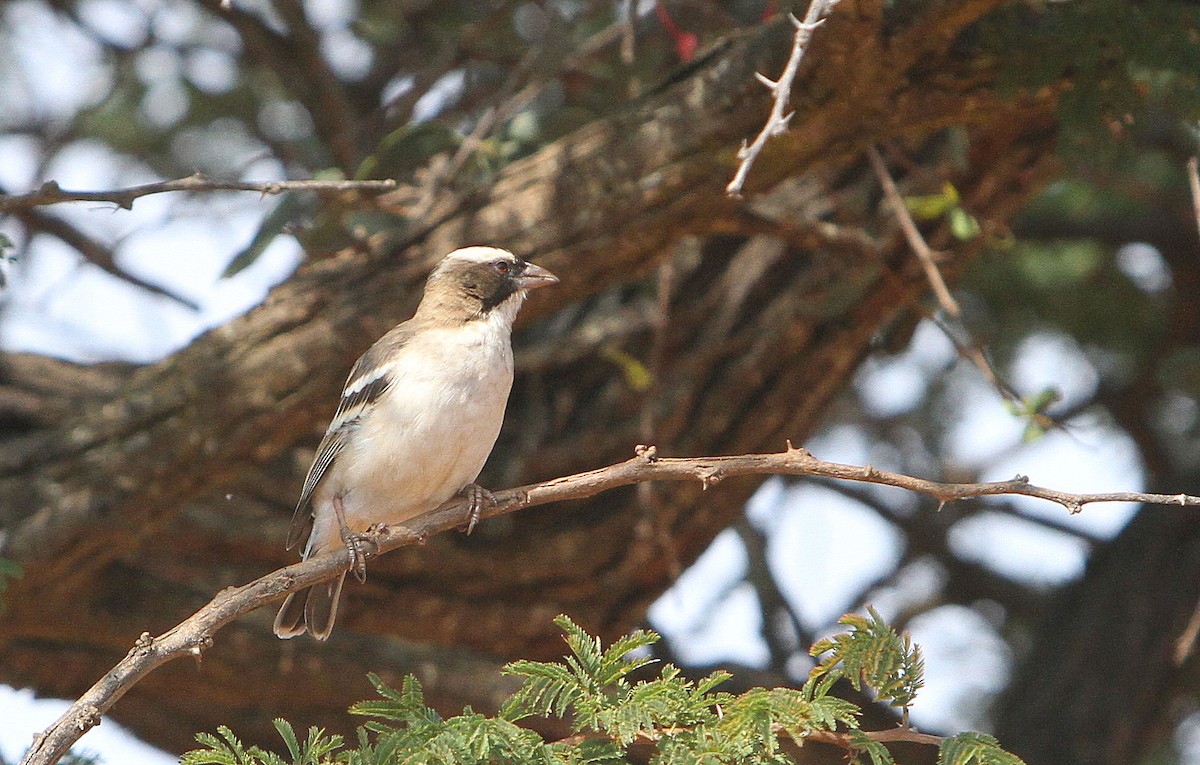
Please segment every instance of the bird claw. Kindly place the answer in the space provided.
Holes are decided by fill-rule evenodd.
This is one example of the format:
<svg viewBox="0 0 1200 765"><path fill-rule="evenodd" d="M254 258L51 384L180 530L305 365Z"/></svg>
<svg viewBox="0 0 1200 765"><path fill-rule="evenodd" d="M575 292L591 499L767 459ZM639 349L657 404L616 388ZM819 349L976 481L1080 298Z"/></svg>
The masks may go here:
<svg viewBox="0 0 1200 765"><path fill-rule="evenodd" d="M369 553L366 548L376 548L373 537L368 534L344 534L342 539L348 551L350 560L350 570L358 582L365 583L367 577L366 572L366 560Z"/></svg>
<svg viewBox="0 0 1200 765"><path fill-rule="evenodd" d="M470 483L459 493L468 500L468 517L464 532L469 535L480 520L485 509L491 509L497 505L495 497L490 491L475 483Z"/></svg>
<svg viewBox="0 0 1200 765"><path fill-rule="evenodd" d="M366 583L366 560L368 553L364 548L368 545L377 549L375 542L369 530L366 534L353 533L346 523L342 496L335 496L332 503L339 526L341 538L348 551L350 565L349 569L359 583Z"/></svg>

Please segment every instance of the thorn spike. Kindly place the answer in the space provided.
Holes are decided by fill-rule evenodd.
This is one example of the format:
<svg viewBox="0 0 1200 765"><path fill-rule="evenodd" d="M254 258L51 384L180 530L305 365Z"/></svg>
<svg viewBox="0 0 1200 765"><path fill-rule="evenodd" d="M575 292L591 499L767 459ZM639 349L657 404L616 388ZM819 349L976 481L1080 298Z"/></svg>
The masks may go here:
<svg viewBox="0 0 1200 765"><path fill-rule="evenodd" d="M759 72L755 71L754 75L758 82L759 82L772 91L778 90L779 81L773 80Z"/></svg>

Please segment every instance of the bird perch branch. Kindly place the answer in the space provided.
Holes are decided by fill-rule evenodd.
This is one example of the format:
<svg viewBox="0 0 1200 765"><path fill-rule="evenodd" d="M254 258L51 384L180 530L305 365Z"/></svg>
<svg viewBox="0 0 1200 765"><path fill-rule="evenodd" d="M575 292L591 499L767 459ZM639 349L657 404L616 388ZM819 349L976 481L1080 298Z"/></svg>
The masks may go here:
<svg viewBox="0 0 1200 765"><path fill-rule="evenodd" d="M1056 502L1073 514L1089 503L1125 501L1200 507L1200 497L1133 492L1073 493L1032 485L1024 475L1006 481L982 483L944 483L876 469L823 461L790 444L782 453L690 458L658 458L654 446L638 446L634 458L614 465L495 493L496 503L482 513L487 518L557 501L584 498L615 488L650 481L699 481L705 489L727 478L748 475L806 475L893 486L929 496L943 503L966 498L1001 495L1023 495ZM54 765L86 731L98 724L102 716L136 683L163 663L185 656L199 657L211 644L215 633L232 620L295 591L334 577L350 567L348 552L341 547L337 551L282 568L245 585L224 590L192 616L157 638L144 632L124 659L89 689L61 717L40 735L22 760L22 765ZM456 499L403 525L377 529L371 540L374 549L366 551L369 558L406 545L421 543L430 535L461 526L467 516L467 502Z"/></svg>
<svg viewBox="0 0 1200 765"><path fill-rule="evenodd" d="M123 209L131 209L134 200L147 195L177 191L205 192L214 191L253 191L264 195L282 193L286 191L363 191L380 192L395 189L395 180L299 180L258 182L226 181L211 179L199 172L184 178L149 183L122 189L91 191L74 191L62 189L55 180L48 181L36 190L25 194L0 195L0 213L66 202L88 201L114 204Z"/></svg>
<svg viewBox="0 0 1200 765"><path fill-rule="evenodd" d="M805 51L814 30L821 24L838 0L811 0L805 17L802 21L789 14L795 30L790 56L780 77L774 81L758 72L757 79L770 90L774 98L772 109L764 126L751 144L742 146L737 154L741 162L734 177L726 187L726 194L739 198L750 169L769 139L786 131L792 115L787 109L794 80Z"/></svg>

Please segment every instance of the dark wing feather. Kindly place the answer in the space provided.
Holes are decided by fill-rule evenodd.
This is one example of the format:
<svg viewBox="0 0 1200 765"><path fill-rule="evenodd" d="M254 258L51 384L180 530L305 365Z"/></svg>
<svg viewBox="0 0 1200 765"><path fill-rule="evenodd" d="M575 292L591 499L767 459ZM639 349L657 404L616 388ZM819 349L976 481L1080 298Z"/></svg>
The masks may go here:
<svg viewBox="0 0 1200 765"><path fill-rule="evenodd" d="M387 333L356 362L349 375L334 416L318 448L316 457L308 472L293 517L287 540L287 549L291 549L308 536L313 526L313 520L309 505L312 494L348 441L362 415L393 383L389 362L408 340L412 333L411 322L405 322Z"/></svg>
<svg viewBox="0 0 1200 765"><path fill-rule="evenodd" d="M309 506L311 495L335 458L346 445L351 428L344 426L327 431L319 445L316 457L306 476L303 490L294 512L285 549L291 549L307 537L313 526L313 518Z"/></svg>

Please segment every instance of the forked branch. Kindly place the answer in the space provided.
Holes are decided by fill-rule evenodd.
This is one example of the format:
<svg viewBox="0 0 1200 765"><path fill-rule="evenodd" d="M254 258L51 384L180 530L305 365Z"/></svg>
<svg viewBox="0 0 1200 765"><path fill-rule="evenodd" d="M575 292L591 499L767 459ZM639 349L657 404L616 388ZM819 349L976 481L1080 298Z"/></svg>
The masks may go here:
<svg viewBox="0 0 1200 765"><path fill-rule="evenodd" d="M650 481L697 481L707 488L727 478L748 475L806 475L893 486L929 496L943 503L966 498L1001 495L1024 495L1055 502L1074 514L1089 503L1122 501L1200 507L1200 497L1133 492L1073 493L1032 485L1024 475L1008 481L983 483L947 483L866 467L824 461L790 445L782 453L690 458L658 458L655 447L639 446L633 458L615 465L495 493L496 505L483 511L486 518L562 500L585 498L614 488ZM124 659L95 684L37 739L22 761L22 765L54 765L85 732L99 723L102 716L140 679L164 663L185 656L199 656L211 645L214 634L230 621L295 591L331 578L349 568L348 552L340 546L337 551L280 569L243 586L226 589L191 617L157 638L144 632ZM460 526L467 516L466 501L456 500L402 525L376 531L368 558L426 540L428 536Z"/></svg>

